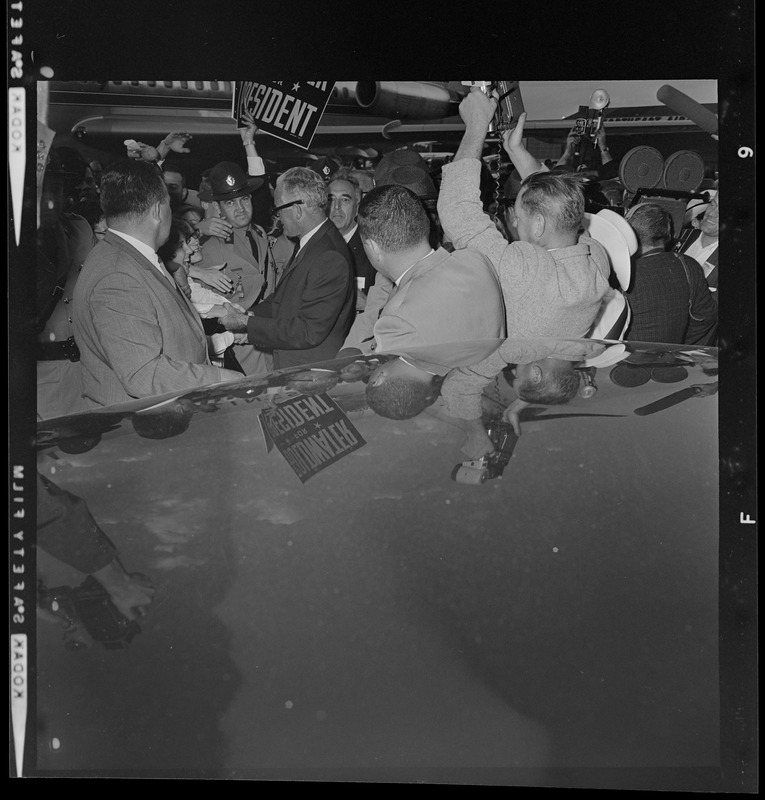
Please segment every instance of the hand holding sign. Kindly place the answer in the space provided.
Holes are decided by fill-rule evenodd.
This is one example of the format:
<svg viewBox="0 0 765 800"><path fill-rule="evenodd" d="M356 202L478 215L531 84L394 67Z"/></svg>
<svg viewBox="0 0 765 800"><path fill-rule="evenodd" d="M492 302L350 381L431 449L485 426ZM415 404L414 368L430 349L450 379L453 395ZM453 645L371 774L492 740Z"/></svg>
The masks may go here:
<svg viewBox="0 0 765 800"><path fill-rule="evenodd" d="M258 130L257 124L256 124L251 112L245 109L242 113L242 119L246 124L242 127L239 128L239 130L243 145L246 147L254 144L254 137Z"/></svg>
<svg viewBox="0 0 765 800"><path fill-rule="evenodd" d="M237 82L234 94L232 114L239 128L255 124L260 131L307 150L331 95L335 82L323 81L264 81L260 82Z"/></svg>

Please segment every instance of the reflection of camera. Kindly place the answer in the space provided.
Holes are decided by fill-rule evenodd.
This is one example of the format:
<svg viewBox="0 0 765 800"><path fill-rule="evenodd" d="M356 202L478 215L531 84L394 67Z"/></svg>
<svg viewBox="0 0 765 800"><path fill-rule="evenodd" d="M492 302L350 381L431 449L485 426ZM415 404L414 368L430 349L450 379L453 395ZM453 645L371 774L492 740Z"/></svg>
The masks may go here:
<svg viewBox="0 0 765 800"><path fill-rule="evenodd" d="M38 590L38 601L40 605L72 624L80 623L95 642L99 642L107 649L125 649L135 636L141 629L135 621L130 620L119 611L104 588L91 575L79 586L74 588L66 586L50 589L40 586Z"/></svg>
<svg viewBox="0 0 765 800"><path fill-rule="evenodd" d="M513 454L518 438L511 426L503 421L501 415L491 419L486 426L487 434L495 447L494 452L481 458L460 463L455 466L451 474L452 480L458 483L469 484L480 484L492 479L501 478Z"/></svg>

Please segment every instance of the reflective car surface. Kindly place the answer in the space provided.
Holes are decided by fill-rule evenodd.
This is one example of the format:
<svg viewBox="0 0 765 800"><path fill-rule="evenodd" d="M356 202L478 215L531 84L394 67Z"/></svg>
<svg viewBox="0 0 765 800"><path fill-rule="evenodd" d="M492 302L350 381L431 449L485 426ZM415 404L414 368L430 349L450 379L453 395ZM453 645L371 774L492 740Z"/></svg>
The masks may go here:
<svg viewBox="0 0 765 800"><path fill-rule="evenodd" d="M513 392L501 376L484 394L485 421L500 452L492 464L465 463L461 425L432 407L410 421L379 418L366 406L364 378L382 357L347 358L201 389L38 423L39 471L83 500L117 548L126 569L149 575L157 592L136 634L125 647L68 649L56 624L37 625L37 771L48 775L91 774L433 782L641 788L642 771L684 770L686 788L702 790L721 759L718 654L718 489L717 350L628 342L582 373L581 395L566 405L523 410L520 439L499 418ZM38 576L45 586L78 585L85 577L40 551ZM667 788L658 776L648 788Z"/></svg>

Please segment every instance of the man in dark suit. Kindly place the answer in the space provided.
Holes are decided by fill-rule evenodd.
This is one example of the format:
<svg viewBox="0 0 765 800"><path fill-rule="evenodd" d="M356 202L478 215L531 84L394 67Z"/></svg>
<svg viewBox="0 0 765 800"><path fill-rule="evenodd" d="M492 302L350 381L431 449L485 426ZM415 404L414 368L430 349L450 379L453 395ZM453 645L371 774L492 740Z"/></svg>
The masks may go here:
<svg viewBox="0 0 765 800"><path fill-rule="evenodd" d="M700 264L686 255L667 251L671 239L672 221L670 214L661 206L651 203L642 203L630 209L626 218L636 234L640 249L633 270L633 279L627 295L632 315L626 338L634 341L672 343L692 345L714 345L718 315L717 306L706 282Z"/></svg>
<svg viewBox="0 0 765 800"><path fill-rule="evenodd" d="M277 181L274 196L274 213L278 214L286 236L298 242L295 253L284 269L274 292L245 314L234 311L221 321L229 331L247 331L249 342L264 353L263 372L335 358L349 330L355 311L355 294L351 256L347 245L336 227L327 217L327 186L317 173L307 168L296 167L286 171Z"/></svg>
<svg viewBox="0 0 765 800"><path fill-rule="evenodd" d="M198 314L155 252L168 238L171 221L170 199L161 173L155 165L132 160L113 163L103 174L101 185L101 203L108 227L105 237L88 255L74 289L73 300L74 337L81 356L83 394L92 408L175 391L181 391L241 377L240 373L219 368L210 364L207 340Z"/></svg>
<svg viewBox="0 0 765 800"><path fill-rule="evenodd" d="M328 213L331 220L336 226L348 245L352 255L357 288L365 295L374 282L377 273L365 253L359 232L357 220L358 207L363 193L357 178L353 174L351 169L346 167L339 170L332 175L328 185ZM356 310L363 310L363 305Z"/></svg>

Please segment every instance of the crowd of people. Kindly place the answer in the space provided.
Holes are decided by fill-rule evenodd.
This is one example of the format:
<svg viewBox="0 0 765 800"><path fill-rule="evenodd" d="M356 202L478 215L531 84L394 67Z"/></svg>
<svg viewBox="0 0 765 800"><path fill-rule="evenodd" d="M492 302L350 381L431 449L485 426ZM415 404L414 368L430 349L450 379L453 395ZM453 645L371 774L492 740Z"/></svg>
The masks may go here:
<svg viewBox="0 0 765 800"><path fill-rule="evenodd" d="M605 297L615 287L607 251L583 229L584 211L615 210L631 225L639 244L625 296L632 314L624 339L698 345L716 344L718 205L717 187L706 187L711 202L690 204L680 229L665 205L645 197L636 204L620 181L602 126L591 144L591 163L578 163L579 143L573 130L558 161L539 162L524 146L524 114L501 140L509 160L504 175L487 179L486 138L497 100L475 89L459 105L466 131L455 155L435 171L415 149L403 148L359 160L318 159L269 175L256 149L254 119L239 129L245 158L210 165L197 188L188 186L183 159L193 145L189 134L172 131L156 147L132 140L110 164L87 163L71 148L52 148L42 184L38 238L38 416L49 418L167 392L180 391L356 353L406 353L410 348L492 338L511 342L477 365L464 354L432 363L414 359L387 361L368 383L368 401L376 413L396 418L412 417L439 396L450 413L472 420L480 418L480 388L501 370L513 381L520 401L547 404L567 402L576 392L575 354L518 345L519 340L581 339L587 335Z"/></svg>
<svg viewBox="0 0 765 800"><path fill-rule="evenodd" d="M664 203L635 199L622 185L602 127L591 144L598 163L582 163L573 130L558 161L540 162L524 145L525 114L501 138L508 161L505 174L489 172L484 152L497 100L475 89L459 105L466 132L454 156L435 171L414 148L399 148L382 155L362 151L363 160L322 158L269 175L255 145L256 124L250 117L240 131L246 165L225 159L209 166L197 189L188 186L183 161L193 137L172 131L156 147L132 140L112 163L87 162L71 147L52 148L47 154L40 188L37 246L37 302L38 416L45 419L272 372L345 356L388 354L364 376L367 403L379 416L410 419L435 403L467 432L462 452L474 459L490 453L494 447L482 422L482 392L501 373L518 397L504 412L518 434L518 413L528 406L568 403L580 390L578 363L604 345L586 340L607 297L622 292L631 313L623 339L699 346L716 345L719 200L716 184L689 203L679 227ZM58 529L72 523L85 531L72 564L97 578L126 617L135 619L133 608L150 604L153 589L142 577L128 574L80 501L40 476L40 546L58 556ZM585 215L606 209L621 215L637 240L629 286L618 286L606 248L584 228ZM497 341L489 355L456 344Z"/></svg>

